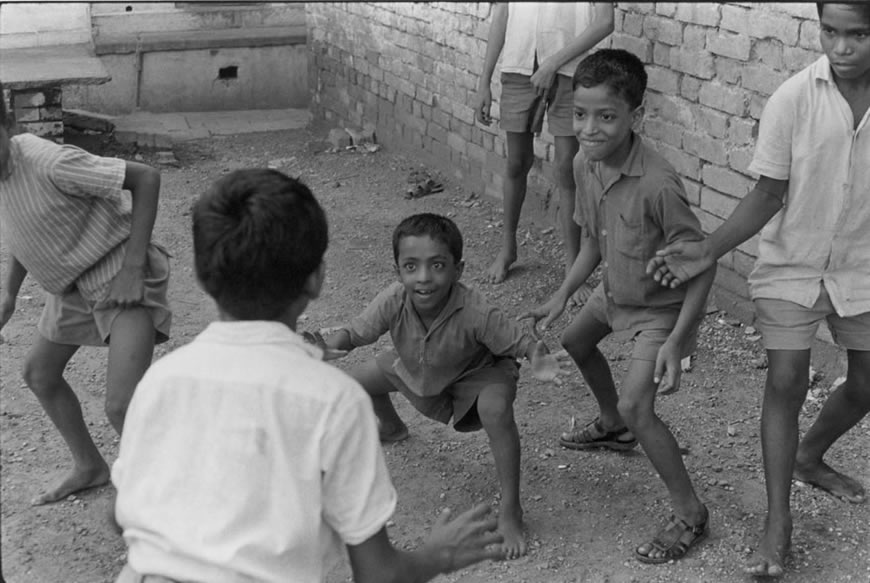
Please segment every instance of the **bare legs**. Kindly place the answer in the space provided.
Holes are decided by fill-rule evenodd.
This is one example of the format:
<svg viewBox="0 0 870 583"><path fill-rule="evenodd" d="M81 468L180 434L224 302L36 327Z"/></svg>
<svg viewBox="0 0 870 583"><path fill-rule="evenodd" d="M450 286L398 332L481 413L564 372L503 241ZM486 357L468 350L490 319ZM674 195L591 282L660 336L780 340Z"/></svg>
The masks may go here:
<svg viewBox="0 0 870 583"><path fill-rule="evenodd" d="M57 428L72 454L74 468L58 484L33 498L32 504L37 505L58 501L75 492L107 483L109 479L109 468L92 439L85 423L79 400L63 376L64 369L79 347L54 343L39 336L26 359L23 375L25 381ZM106 412L113 427L120 434L126 409L138 381L151 361L154 332L150 317L143 308L121 311L113 325L107 377Z"/></svg>
<svg viewBox="0 0 870 583"><path fill-rule="evenodd" d="M798 446L798 417L808 389L809 350L768 350L769 366L762 411L761 433L767 495L768 509L764 527L757 550L746 566L747 573L758 576L781 576L784 572L784 562L791 543L792 519L789 505L792 476L848 498L863 500L865 491L855 480L836 471L822 461L823 455L835 441L864 417L870 408L870 353L849 350L848 380L829 397L818 417Z"/></svg>

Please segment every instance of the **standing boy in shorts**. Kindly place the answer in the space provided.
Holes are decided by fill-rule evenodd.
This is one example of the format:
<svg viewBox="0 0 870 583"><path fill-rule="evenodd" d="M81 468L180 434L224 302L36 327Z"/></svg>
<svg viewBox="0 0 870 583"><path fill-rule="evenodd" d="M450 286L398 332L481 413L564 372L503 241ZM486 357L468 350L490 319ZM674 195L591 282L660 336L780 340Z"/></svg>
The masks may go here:
<svg viewBox="0 0 870 583"><path fill-rule="evenodd" d="M321 290L328 237L325 213L306 185L273 169L238 170L221 178L196 202L193 212L193 238L196 274L202 287L216 301L219 318L187 345L160 359L144 376L131 403L112 478L117 488L116 515L128 547L128 561L117 583L167 582L203 582L322 583L342 547L346 545L354 580L361 583L416 583L497 555L501 537L495 532L496 519L485 519L488 508L482 504L448 523L446 514L439 519L428 541L418 551L401 551L392 546L385 527L396 507L396 493L387 471L369 398L348 375L321 361L322 351L308 344L295 332L298 318Z"/></svg>
<svg viewBox="0 0 870 583"><path fill-rule="evenodd" d="M96 157L77 147L60 145L27 133L12 136L14 123L0 98L0 219L4 241L10 254L7 276L0 300L0 329L8 322L15 309L16 297L28 272L47 293L36 340L24 363L23 378L63 437L73 456L73 470L62 481L31 500L34 505L56 502L77 491L105 484L109 479L109 469L89 433L78 398L63 377L64 368L80 346L109 346L105 410L112 427L121 435L127 406L139 379L151 363L154 344L168 339L171 317L167 299L169 268L168 253L150 241L158 205L160 173L148 166L115 158Z"/></svg>
<svg viewBox="0 0 870 583"><path fill-rule="evenodd" d="M484 64L474 105L478 121L486 126L491 124L490 110L492 102L491 83L496 64L501 54L501 71L500 126L506 133L507 166L503 189L504 224L501 251L486 272L485 280L492 283L503 282L517 257L516 233L526 192L528 175L534 162L534 135L543 128L531 125L539 101L546 100L549 133L554 137L555 172L559 201L560 224L565 250L566 274L579 251L581 232L573 219L575 191L572 163L578 149L571 122L571 77L581 56L614 31L614 5L609 2L552 3L512 2L494 4ZM584 286L575 297L582 304L591 291Z"/></svg>
<svg viewBox="0 0 870 583"><path fill-rule="evenodd" d="M644 272L646 263L664 243L703 237L700 225L688 204L681 179L673 167L631 130L642 117L647 76L642 61L625 50L600 49L579 63L574 78L574 128L584 155L575 159L579 213L584 239L577 260L557 292L547 302L524 315L542 323L545 329L562 314L569 298L601 262L602 282L562 335L562 343L580 369L601 410L597 418L580 428L561 435L561 445L574 449L606 448L627 451L639 442L669 491L674 514L653 540L636 548L635 557L645 563L663 563L681 558L708 534L708 511L695 492L672 433L654 411L656 394L678 390L681 359L695 350L697 328L714 274L712 268L679 293L662 287ZM631 361L618 394L608 362L596 345L613 331L634 341Z"/></svg>
<svg viewBox="0 0 870 583"><path fill-rule="evenodd" d="M390 442L406 439L409 431L392 406L389 393L399 391L424 415L446 424L453 418L456 431L486 430L495 461L501 492L499 528L504 538L504 557L516 558L527 552L522 530L522 509L519 498L520 464L520 440L513 412L518 374L518 358L529 357L535 377L545 381L554 380L561 372L557 359L518 324L491 305L479 293L458 282L463 270L461 233L450 218L426 213L407 217L395 229L392 241L397 274L400 280L385 288L352 323L327 338L326 347L342 352L373 343L389 330L395 347L350 373L370 393L380 425L381 441Z"/></svg>
<svg viewBox="0 0 870 583"><path fill-rule="evenodd" d="M831 446L870 412L870 145L870 4L818 3L823 57L786 81L768 100L761 118L755 154L749 170L760 175L755 188L745 196L729 218L702 243L667 245L647 268L663 286L676 287L715 263L717 259L761 230L757 261L748 281L762 335L769 362L762 409L761 432L768 510L758 549L745 566L748 574L781 577L791 541L790 489L792 477L856 504L867 499L862 484L827 465L822 459ZM815 332L825 318L836 342L847 350L848 366L846 381L830 395L815 421L799 443L798 418L807 393L810 350Z"/></svg>

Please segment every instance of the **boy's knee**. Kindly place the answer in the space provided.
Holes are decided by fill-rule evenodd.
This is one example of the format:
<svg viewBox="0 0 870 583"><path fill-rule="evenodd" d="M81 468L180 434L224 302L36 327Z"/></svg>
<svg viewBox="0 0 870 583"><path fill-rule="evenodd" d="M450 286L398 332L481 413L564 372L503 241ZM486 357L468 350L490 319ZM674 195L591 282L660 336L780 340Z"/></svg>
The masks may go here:
<svg viewBox="0 0 870 583"><path fill-rule="evenodd" d="M509 178L520 178L528 175L532 167L534 160L533 155L518 155L514 156L509 156L506 166L506 173Z"/></svg>
<svg viewBox="0 0 870 583"><path fill-rule="evenodd" d="M620 397L617 405L617 409L622 419L630 426L636 427L642 424L645 420L649 420L653 418L653 413L646 403L635 399Z"/></svg>
<svg viewBox="0 0 870 583"><path fill-rule="evenodd" d="M37 394L43 393L49 390L60 380L57 375L45 366L38 362L31 359L27 359L24 364L21 371L22 379L31 391Z"/></svg>
<svg viewBox="0 0 870 583"><path fill-rule="evenodd" d="M485 398L478 398L477 407L478 416L480 417L481 423L485 426L503 425L513 423L514 418L513 413L513 398L509 391L500 391L493 395L489 395Z"/></svg>
<svg viewBox="0 0 870 583"><path fill-rule="evenodd" d="M568 330L564 330L560 338L560 344L580 367L597 351L597 347L593 346L590 348L586 342L574 334L570 334Z"/></svg>

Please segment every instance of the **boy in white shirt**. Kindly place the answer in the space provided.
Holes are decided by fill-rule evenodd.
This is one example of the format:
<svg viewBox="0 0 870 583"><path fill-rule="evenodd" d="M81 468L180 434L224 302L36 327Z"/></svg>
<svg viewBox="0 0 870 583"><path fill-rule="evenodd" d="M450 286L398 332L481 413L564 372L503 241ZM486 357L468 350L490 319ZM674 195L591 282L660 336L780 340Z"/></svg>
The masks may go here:
<svg viewBox="0 0 870 583"><path fill-rule="evenodd" d="M328 237L325 214L307 186L274 170L238 170L218 180L193 208L193 230L196 273L203 288L215 299L220 317L192 342L159 360L142 380L131 403L112 478L117 489L116 516L129 548L128 561L117 582L132 583L153 576L159 580L212 583L249 582L321 582L344 543L356 582L421 581L499 554L501 537L493 531L497 521L485 517L488 507L479 505L448 524L443 516L426 544L414 552L397 551L388 540L385 524L395 510L396 496L384 461L370 398L348 375L321 361L322 353L295 332L298 317L321 290Z"/></svg>

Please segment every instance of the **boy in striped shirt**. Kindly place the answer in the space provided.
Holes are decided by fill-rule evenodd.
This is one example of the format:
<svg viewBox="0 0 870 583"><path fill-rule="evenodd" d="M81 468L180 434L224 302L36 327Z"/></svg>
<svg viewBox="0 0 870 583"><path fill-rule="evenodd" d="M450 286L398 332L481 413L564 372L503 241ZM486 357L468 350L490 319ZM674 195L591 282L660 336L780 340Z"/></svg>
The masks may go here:
<svg viewBox="0 0 870 583"><path fill-rule="evenodd" d="M34 505L56 502L79 490L103 485L109 481L109 469L89 433L77 397L62 375L68 362L81 345L109 345L105 410L111 424L120 435L128 403L136 386L151 361L155 343L167 340L172 316L166 299L169 270L168 253L150 241L158 204L160 173L147 165L92 155L77 147L57 144L27 133L12 136L14 123L0 98L0 223L10 257L0 300L0 330L9 321L15 309L16 297L28 272L46 292L45 306L38 324L38 334L23 366L23 378L63 437L73 457L73 469L66 477L31 500Z"/></svg>

